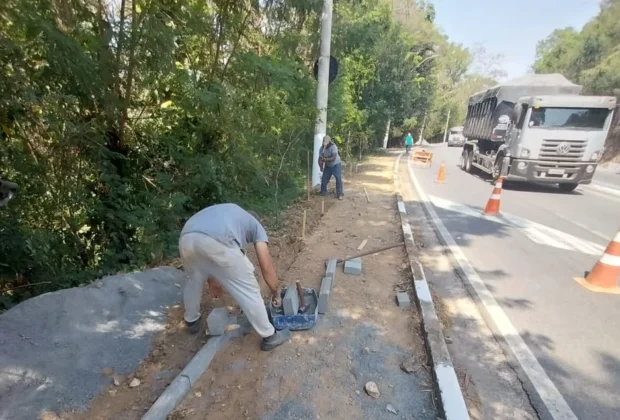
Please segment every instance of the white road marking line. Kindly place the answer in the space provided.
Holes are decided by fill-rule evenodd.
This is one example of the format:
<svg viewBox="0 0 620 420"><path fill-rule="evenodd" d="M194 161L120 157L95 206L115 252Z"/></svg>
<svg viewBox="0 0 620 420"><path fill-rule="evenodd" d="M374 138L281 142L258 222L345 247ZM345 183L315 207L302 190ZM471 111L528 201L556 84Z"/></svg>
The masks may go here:
<svg viewBox="0 0 620 420"><path fill-rule="evenodd" d="M599 256L603 253L604 249L601 245L582 239L550 227L516 216L504 213L502 215L490 217L483 215L480 210L442 198L434 196L429 196L432 204L439 208L463 214L472 217L482 218L497 223L517 228L531 240L536 243L556 248L580 252L585 254Z"/></svg>
<svg viewBox="0 0 620 420"><path fill-rule="evenodd" d="M556 213L554 215L572 224L585 230L606 241L609 241L609 236L602 233L596 230L593 230L584 224L579 222L574 221L560 214Z"/></svg>
<svg viewBox="0 0 620 420"><path fill-rule="evenodd" d="M618 197L620 197L620 189L614 188L610 188L601 184L596 183L592 183L587 186L587 189L595 190L602 193L612 195Z"/></svg>
<svg viewBox="0 0 620 420"><path fill-rule="evenodd" d="M474 289L477 295L512 351L517 360L528 377L553 418L557 420L577 420L576 416L544 370L534 355L488 289L462 251L445 227L425 193L418 182L410 164L408 167L410 178L416 189L427 211L448 249L450 250L465 276Z"/></svg>
<svg viewBox="0 0 620 420"><path fill-rule="evenodd" d="M606 193L592 188L580 187L580 191L588 194L595 195L602 198L620 203L620 196L613 194Z"/></svg>

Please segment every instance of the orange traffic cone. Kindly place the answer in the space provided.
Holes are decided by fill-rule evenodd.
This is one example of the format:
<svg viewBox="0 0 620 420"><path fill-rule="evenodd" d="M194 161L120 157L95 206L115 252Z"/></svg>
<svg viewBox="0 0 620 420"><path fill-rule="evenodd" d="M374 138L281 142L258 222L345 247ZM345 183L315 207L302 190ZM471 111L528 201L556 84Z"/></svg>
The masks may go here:
<svg viewBox="0 0 620 420"><path fill-rule="evenodd" d="M435 182L438 183L445 183L445 164L442 162L440 166L437 178Z"/></svg>
<svg viewBox="0 0 620 420"><path fill-rule="evenodd" d="M618 281L620 278L620 232L619 230L607 247L602 256L585 278L574 278L578 283L590 290L596 292L620 294L620 289L618 286Z"/></svg>
<svg viewBox="0 0 620 420"><path fill-rule="evenodd" d="M499 177L495 185L494 189L490 198L488 201L486 206L483 212L484 215L499 215L500 205L500 201L502 189L503 178Z"/></svg>

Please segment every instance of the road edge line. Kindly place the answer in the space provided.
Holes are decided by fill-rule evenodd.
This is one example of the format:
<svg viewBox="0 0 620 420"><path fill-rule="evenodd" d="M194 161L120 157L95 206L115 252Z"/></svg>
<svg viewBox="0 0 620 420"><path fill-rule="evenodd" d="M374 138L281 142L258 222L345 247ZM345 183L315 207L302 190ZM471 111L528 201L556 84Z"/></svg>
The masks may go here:
<svg viewBox="0 0 620 420"><path fill-rule="evenodd" d="M416 305L421 315L423 332L428 354L433 366L433 374L439 397L440 413L445 420L469 420L470 418L454 367L447 346L424 271L422 266L416 257L416 247L411 227L407 219L406 208L400 192L398 174L400 160L404 152L400 152L396 159L393 172L394 184L397 201L397 206L410 267L413 277Z"/></svg>
<svg viewBox="0 0 620 420"><path fill-rule="evenodd" d="M579 420L544 370L531 350L524 341L508 317L499 305L438 216L432 204L417 179L412 168L408 165L409 176L428 217L432 222L435 230L444 248L456 263L459 275L469 283L470 288L474 291L488 316L486 318L492 321L497 332L507 345L520 368L525 374L551 417L556 420Z"/></svg>

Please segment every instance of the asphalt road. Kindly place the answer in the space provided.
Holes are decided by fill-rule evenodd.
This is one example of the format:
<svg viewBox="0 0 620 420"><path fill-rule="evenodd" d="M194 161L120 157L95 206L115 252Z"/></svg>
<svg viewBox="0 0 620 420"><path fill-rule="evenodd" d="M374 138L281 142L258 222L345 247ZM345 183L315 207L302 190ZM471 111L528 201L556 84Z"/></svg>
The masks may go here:
<svg viewBox="0 0 620 420"><path fill-rule="evenodd" d="M620 296L590 292L573 280L593 267L620 225L620 196L580 186L574 193L564 193L551 186L529 186L509 185L503 191L501 203L502 218L485 219L479 215L493 190L490 181L483 176L468 174L457 167L462 148L439 146L430 146L435 155L433 166L429 169L412 166L415 177L445 227L525 343L557 390L567 404L567 416L556 415L556 418L575 418L591 420L620 419ZM600 178L609 188L617 183L620 176L607 170ZM440 162L445 162L447 182L443 184L434 183Z"/></svg>
<svg viewBox="0 0 620 420"><path fill-rule="evenodd" d="M594 181L597 184L604 185L602 186L612 187L620 189L620 163L614 163L600 167L595 174Z"/></svg>

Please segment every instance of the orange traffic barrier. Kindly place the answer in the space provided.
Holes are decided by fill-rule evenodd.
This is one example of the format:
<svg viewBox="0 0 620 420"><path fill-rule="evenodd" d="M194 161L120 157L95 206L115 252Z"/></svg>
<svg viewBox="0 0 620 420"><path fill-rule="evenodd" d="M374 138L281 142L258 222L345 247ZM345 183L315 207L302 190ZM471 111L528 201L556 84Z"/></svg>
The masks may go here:
<svg viewBox="0 0 620 420"><path fill-rule="evenodd" d="M609 244L602 256L585 278L574 278L577 282L586 288L592 291L605 293L620 294L620 289L618 286L618 281L620 278L620 229Z"/></svg>
<svg viewBox="0 0 620 420"><path fill-rule="evenodd" d="M501 194L502 190L503 178L499 177L497 180L491 196L487 203L485 208L483 212L484 215L499 215Z"/></svg>
<svg viewBox="0 0 620 420"><path fill-rule="evenodd" d="M422 150L418 150L414 151L413 158L414 163L420 163L430 167L431 163L432 165L433 154L432 152L428 152L423 149Z"/></svg>
<svg viewBox="0 0 620 420"><path fill-rule="evenodd" d="M445 183L445 164L442 162L440 166L437 178L435 182L438 183Z"/></svg>

